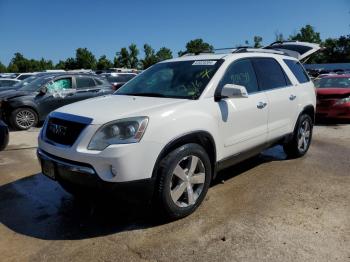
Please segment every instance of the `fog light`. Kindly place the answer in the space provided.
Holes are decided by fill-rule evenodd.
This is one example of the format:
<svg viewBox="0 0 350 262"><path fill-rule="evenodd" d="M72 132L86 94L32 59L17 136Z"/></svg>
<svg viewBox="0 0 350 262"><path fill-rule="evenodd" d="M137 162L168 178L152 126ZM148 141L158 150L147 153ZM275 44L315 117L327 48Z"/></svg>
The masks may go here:
<svg viewBox="0 0 350 262"><path fill-rule="evenodd" d="M113 166L111 166L111 172L114 177L117 176L117 169Z"/></svg>

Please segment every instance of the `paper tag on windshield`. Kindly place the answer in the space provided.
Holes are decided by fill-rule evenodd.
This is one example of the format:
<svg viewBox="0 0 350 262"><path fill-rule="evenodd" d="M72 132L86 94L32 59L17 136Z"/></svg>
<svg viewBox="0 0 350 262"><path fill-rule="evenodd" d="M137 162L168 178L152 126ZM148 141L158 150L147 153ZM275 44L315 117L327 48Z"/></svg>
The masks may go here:
<svg viewBox="0 0 350 262"><path fill-rule="evenodd" d="M201 61L196 61L191 65L208 65L212 66L210 65L215 65L217 61L203 60Z"/></svg>

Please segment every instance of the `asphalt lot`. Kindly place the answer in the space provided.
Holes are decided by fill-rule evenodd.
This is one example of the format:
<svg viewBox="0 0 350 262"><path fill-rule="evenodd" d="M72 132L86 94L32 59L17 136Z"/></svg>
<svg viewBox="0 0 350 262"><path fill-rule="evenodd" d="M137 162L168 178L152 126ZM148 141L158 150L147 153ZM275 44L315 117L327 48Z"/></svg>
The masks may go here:
<svg viewBox="0 0 350 262"><path fill-rule="evenodd" d="M184 219L166 224L159 223L156 217L151 215L148 207L137 205L128 205L117 199L111 199L106 203L82 203L75 200L55 183L42 175L35 155L37 130L25 132L11 132L11 141L7 150L0 153L0 247L1 261L191 261L350 261L350 125L315 126L313 143L308 154L303 159L287 160L280 146L267 150L264 154L221 172L218 179L211 188L206 199L198 210L192 215Z"/></svg>

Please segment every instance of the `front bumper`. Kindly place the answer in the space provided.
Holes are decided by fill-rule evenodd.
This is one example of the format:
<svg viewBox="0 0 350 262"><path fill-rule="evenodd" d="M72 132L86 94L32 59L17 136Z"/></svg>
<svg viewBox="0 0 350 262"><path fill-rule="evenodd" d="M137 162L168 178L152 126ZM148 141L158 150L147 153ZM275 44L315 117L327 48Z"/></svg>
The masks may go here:
<svg viewBox="0 0 350 262"><path fill-rule="evenodd" d="M153 195L155 179L146 179L129 182L119 183L107 182L100 179L93 167L87 164L77 162L66 159L63 159L52 155L40 149L37 150L37 156L44 170L44 164L48 162L52 165L53 169L52 175L48 175L43 172L43 174L50 178L59 182L64 188L71 187L79 188L82 192L93 193L91 192L108 193L113 193L125 196L129 199L136 200L145 199L149 200Z"/></svg>
<svg viewBox="0 0 350 262"><path fill-rule="evenodd" d="M316 117L318 118L322 118L339 119L350 120L350 103L344 103L344 104L329 106L331 107L317 107L316 113Z"/></svg>
<svg viewBox="0 0 350 262"><path fill-rule="evenodd" d="M43 151L59 159L63 159L84 164L83 166L88 166L93 169L95 174L103 181L116 183L147 179L152 177L154 166L158 156L163 148L161 143L143 140L138 143L113 145L108 147L102 151L88 150L87 148L92 137L100 126L96 125L88 125L82 132L72 146L67 146L51 143L45 136L45 127L43 128L38 141L38 148Z"/></svg>

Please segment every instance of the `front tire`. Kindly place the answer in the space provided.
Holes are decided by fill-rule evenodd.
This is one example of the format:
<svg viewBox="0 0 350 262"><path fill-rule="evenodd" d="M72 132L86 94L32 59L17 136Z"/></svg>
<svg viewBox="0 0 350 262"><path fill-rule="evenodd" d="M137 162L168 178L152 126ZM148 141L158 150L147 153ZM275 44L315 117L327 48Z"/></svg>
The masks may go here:
<svg viewBox="0 0 350 262"><path fill-rule="evenodd" d="M158 199L159 207L164 215L170 219L178 219L187 216L195 211L205 197L211 181L211 165L209 157L204 148L197 144L190 143L182 146L176 149L171 152L161 160L158 173L159 175L159 180L157 186Z"/></svg>
<svg viewBox="0 0 350 262"><path fill-rule="evenodd" d="M17 130L28 130L29 128L37 126L38 122L38 116L36 112L33 109L29 108L19 108L14 110L11 114L10 118L10 122L11 126Z"/></svg>
<svg viewBox="0 0 350 262"><path fill-rule="evenodd" d="M313 126L313 122L311 118L308 114L302 114L299 118L294 131L292 139L287 143L284 146L284 150L288 157L291 158L296 158L301 157L306 154L308 150L311 143L312 137Z"/></svg>

